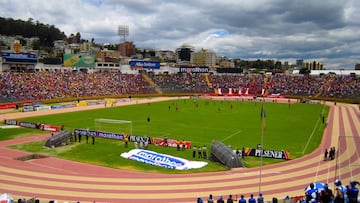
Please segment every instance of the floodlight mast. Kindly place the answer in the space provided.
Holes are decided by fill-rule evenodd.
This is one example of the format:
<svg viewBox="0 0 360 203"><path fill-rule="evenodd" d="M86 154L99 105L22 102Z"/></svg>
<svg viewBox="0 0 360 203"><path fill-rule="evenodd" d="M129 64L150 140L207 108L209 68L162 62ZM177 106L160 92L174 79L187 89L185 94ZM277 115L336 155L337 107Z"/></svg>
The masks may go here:
<svg viewBox="0 0 360 203"><path fill-rule="evenodd" d="M120 42L119 47L120 45L119 51L121 52L121 56L126 56L126 45L125 47L126 40L126 36L130 35L129 34L129 26L125 25L119 25L118 28L118 36L120 36Z"/></svg>
<svg viewBox="0 0 360 203"><path fill-rule="evenodd" d="M129 36L129 26L125 25L119 25L118 28L118 34L121 38L123 41L124 43L126 40L126 36Z"/></svg>

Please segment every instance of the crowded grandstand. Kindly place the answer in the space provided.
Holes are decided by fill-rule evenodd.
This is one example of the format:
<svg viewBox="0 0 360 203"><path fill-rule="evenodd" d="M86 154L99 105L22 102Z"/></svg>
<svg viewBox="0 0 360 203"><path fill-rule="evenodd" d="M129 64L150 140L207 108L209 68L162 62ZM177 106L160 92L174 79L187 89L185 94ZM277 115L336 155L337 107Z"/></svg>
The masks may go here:
<svg viewBox="0 0 360 203"><path fill-rule="evenodd" d="M155 74L151 72L142 74L130 74L118 72L100 72L90 73L66 71L40 71L36 72L0 72L0 102L4 103L33 100L42 100L74 98L83 98L95 96L112 97L122 97L130 95L153 94L187 94L246 95L269 96L276 95L334 99L335 98L350 99L356 102L359 100L360 90L360 77L352 75L333 75L331 74L318 76L277 74L273 75L261 74L217 74L171 73L161 73Z"/></svg>

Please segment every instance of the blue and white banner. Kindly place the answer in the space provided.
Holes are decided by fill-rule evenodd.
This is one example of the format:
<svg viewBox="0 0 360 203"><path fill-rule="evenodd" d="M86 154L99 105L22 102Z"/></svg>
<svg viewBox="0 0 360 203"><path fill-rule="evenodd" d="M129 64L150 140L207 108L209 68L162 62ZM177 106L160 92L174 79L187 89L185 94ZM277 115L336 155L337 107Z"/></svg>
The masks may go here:
<svg viewBox="0 0 360 203"><path fill-rule="evenodd" d="M168 168L180 170L185 170L192 169L201 168L207 165L207 162L196 161L192 161L181 158L159 153L153 151L138 149L134 149L130 151L122 153L121 157L153 165Z"/></svg>
<svg viewBox="0 0 360 203"><path fill-rule="evenodd" d="M137 68L152 69L160 69L160 62L144 61L130 61L129 63L132 69L133 68Z"/></svg>

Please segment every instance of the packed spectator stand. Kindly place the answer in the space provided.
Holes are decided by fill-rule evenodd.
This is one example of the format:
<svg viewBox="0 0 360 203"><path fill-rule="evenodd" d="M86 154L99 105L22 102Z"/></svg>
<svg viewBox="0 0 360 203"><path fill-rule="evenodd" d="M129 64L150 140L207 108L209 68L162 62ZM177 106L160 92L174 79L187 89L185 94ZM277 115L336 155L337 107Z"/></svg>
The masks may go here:
<svg viewBox="0 0 360 203"><path fill-rule="evenodd" d="M352 75L325 75L319 76L275 74L277 75L251 74L201 74L181 73L170 74L164 73L158 74L148 73L147 77L141 74L125 74L120 72L102 73L64 72L40 71L38 72L25 73L15 72L0 72L0 103L34 100L44 100L60 98L74 98L83 97L102 96L106 97L136 94L157 94L156 88L158 88L165 94L169 93L202 94L214 94L216 89L221 88L224 94L228 94L229 88L234 88L233 94L237 94L240 89L244 90L248 89L250 94L257 95L261 95L264 89L268 95L277 94L285 96L297 96L333 98L353 98L360 102L360 77ZM302 201L303 196L301 195L290 200L290 202L298 202Z"/></svg>
<svg viewBox="0 0 360 203"><path fill-rule="evenodd" d="M173 74L163 73L159 74L149 73L146 78L141 74L126 74L119 72L106 73L62 72L41 71L37 72L26 73L14 72L0 72L0 103L34 100L46 100L60 98L77 98L97 96L122 96L132 94L153 94L157 93L156 89L160 89L160 92L165 94L172 93L187 93L210 94L215 92L214 90L221 88L223 93L226 95L231 87L234 94L245 93L246 88L248 94L257 95L261 95L265 89L267 95L275 94L286 96L300 96L332 98L350 98L358 100L360 93L360 77L352 75L324 75L320 76L298 75L291 75L279 74L275 75L253 74L207 74L177 73Z"/></svg>

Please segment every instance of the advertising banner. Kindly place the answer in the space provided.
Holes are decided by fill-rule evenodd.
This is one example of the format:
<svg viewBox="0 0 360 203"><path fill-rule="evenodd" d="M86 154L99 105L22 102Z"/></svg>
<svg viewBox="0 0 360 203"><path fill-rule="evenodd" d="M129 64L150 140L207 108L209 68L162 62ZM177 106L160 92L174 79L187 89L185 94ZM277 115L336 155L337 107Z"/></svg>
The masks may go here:
<svg viewBox="0 0 360 203"><path fill-rule="evenodd" d="M120 133L103 132L99 131L90 130L84 129L74 129L74 134L76 135L89 136L105 138L112 139L120 140L124 140L124 134Z"/></svg>
<svg viewBox="0 0 360 203"><path fill-rule="evenodd" d="M187 170L192 169L201 168L207 165L207 162L195 161L191 161L181 158L159 153L153 151L138 149L133 149L133 150L121 154L121 157L156 166L180 170Z"/></svg>
<svg viewBox="0 0 360 203"><path fill-rule="evenodd" d="M143 61L131 61L129 62L131 67L132 68L136 68L153 69L160 69L160 62Z"/></svg>
<svg viewBox="0 0 360 203"><path fill-rule="evenodd" d="M65 108L61 105L54 105L50 107L52 108L50 109L58 109Z"/></svg>
<svg viewBox="0 0 360 203"><path fill-rule="evenodd" d="M37 63L37 56L35 54L25 53L2 53L2 55L4 62L24 62L33 63Z"/></svg>
<svg viewBox="0 0 360 203"><path fill-rule="evenodd" d="M95 136L96 138L97 134L97 131L90 130L84 129L74 129L74 134L76 135L80 135L84 136L86 135L91 136Z"/></svg>
<svg viewBox="0 0 360 203"><path fill-rule="evenodd" d="M52 108L49 106L37 106L39 107L35 107L36 112L37 111L45 110L49 110Z"/></svg>
<svg viewBox="0 0 360 203"><path fill-rule="evenodd" d="M59 132L59 127L57 126L42 124L41 123L38 127L40 128L38 129L49 131L55 132Z"/></svg>
<svg viewBox="0 0 360 203"><path fill-rule="evenodd" d="M167 145L165 144L165 139L163 138L155 138L155 142L154 144L159 146L163 146ZM171 139L167 139L167 144L168 147L172 147L176 148L177 146L177 142L179 141ZM186 145L185 146L186 149L190 149L191 145L191 142L189 141L185 141L181 142Z"/></svg>
<svg viewBox="0 0 360 203"><path fill-rule="evenodd" d="M2 104L1 106L0 104L0 109L5 109L16 108L16 104Z"/></svg>
<svg viewBox="0 0 360 203"><path fill-rule="evenodd" d="M289 160L290 158L290 153L286 151L282 150L266 150L251 148L246 148L245 151L245 155L248 156L262 157L267 158L282 159Z"/></svg>
<svg viewBox="0 0 360 203"><path fill-rule="evenodd" d="M21 108L21 111L24 112L29 112L34 111L34 106L25 106Z"/></svg>
<svg viewBox="0 0 360 203"><path fill-rule="evenodd" d="M151 138L147 136L141 136L133 135L129 135L128 138L129 141L132 142L145 143L152 144Z"/></svg>
<svg viewBox="0 0 360 203"><path fill-rule="evenodd" d="M92 55L87 55L73 54L69 54L65 53L63 57L64 65L66 67L94 67L95 65L95 57Z"/></svg>
<svg viewBox="0 0 360 203"><path fill-rule="evenodd" d="M101 132L97 132L97 137L107 138L112 139L120 140L124 140L124 134L120 133L115 133Z"/></svg>
<svg viewBox="0 0 360 203"><path fill-rule="evenodd" d="M85 106L86 106L89 104L85 101L81 101L75 105L78 107Z"/></svg>
<svg viewBox="0 0 360 203"><path fill-rule="evenodd" d="M182 73L209 73L209 67L207 66L180 66L179 68L179 72Z"/></svg>
<svg viewBox="0 0 360 203"><path fill-rule="evenodd" d="M94 105L104 104L106 102L102 101L89 101L88 100L87 105L91 106Z"/></svg>
<svg viewBox="0 0 360 203"><path fill-rule="evenodd" d="M217 68L216 71L218 73L241 73L244 71L240 68Z"/></svg>
<svg viewBox="0 0 360 203"><path fill-rule="evenodd" d="M35 129L38 128L38 125L34 123L24 122L18 122L18 125L22 127L31 128Z"/></svg>
<svg viewBox="0 0 360 203"><path fill-rule="evenodd" d="M76 104L72 103L73 104L64 104L63 107L66 108L71 108L76 107Z"/></svg>
<svg viewBox="0 0 360 203"><path fill-rule="evenodd" d="M57 132L59 131L59 127L57 126L42 124L41 123L37 124L28 122L19 122L21 121L17 122L19 126L29 128L44 130L49 131Z"/></svg>
<svg viewBox="0 0 360 203"><path fill-rule="evenodd" d="M17 125L17 121L16 120L12 120L6 119L5 122L5 124L10 125Z"/></svg>

